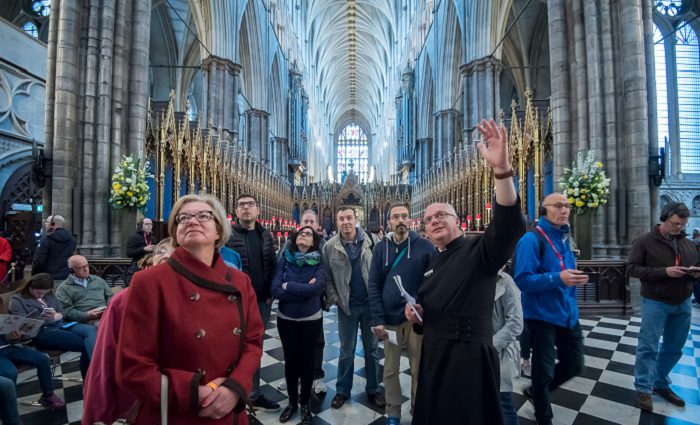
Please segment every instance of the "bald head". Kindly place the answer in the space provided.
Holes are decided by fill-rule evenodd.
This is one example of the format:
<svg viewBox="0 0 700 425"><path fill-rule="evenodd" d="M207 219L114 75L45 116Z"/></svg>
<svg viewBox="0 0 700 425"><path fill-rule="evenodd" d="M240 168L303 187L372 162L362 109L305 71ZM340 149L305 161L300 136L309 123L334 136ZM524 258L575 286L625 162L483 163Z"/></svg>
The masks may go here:
<svg viewBox="0 0 700 425"><path fill-rule="evenodd" d="M72 274L77 277L81 279L86 279L89 275L89 265L87 260L84 256L80 255L74 255L68 258L68 266Z"/></svg>
<svg viewBox="0 0 700 425"><path fill-rule="evenodd" d="M545 217L550 223L556 227L568 224L571 209L567 197L561 193L554 192L544 198L542 205L546 212Z"/></svg>

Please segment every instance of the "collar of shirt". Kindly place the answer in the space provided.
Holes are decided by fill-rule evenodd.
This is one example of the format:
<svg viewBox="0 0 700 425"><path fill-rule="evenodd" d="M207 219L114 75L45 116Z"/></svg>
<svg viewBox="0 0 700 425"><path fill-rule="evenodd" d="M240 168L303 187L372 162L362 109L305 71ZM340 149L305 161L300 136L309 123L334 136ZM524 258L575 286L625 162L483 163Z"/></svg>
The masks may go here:
<svg viewBox="0 0 700 425"><path fill-rule="evenodd" d="M73 283L81 286L86 289L88 285L89 279L90 281L90 276L84 279L77 278L76 276L72 275L71 276Z"/></svg>
<svg viewBox="0 0 700 425"><path fill-rule="evenodd" d="M343 240L345 239L340 238L341 241L344 246L353 245L355 245L364 241L364 233L361 229L357 228L356 231L356 236L355 240L349 241Z"/></svg>

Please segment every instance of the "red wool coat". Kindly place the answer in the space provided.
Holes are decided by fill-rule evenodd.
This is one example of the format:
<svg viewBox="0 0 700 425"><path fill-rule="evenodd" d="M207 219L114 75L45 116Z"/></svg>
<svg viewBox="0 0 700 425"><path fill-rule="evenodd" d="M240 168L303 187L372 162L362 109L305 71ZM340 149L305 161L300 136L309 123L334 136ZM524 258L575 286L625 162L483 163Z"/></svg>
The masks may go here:
<svg viewBox="0 0 700 425"><path fill-rule="evenodd" d="M9 265L12 259L12 250L9 242L4 238L0 237L0 282L4 282L9 269Z"/></svg>
<svg viewBox="0 0 700 425"><path fill-rule="evenodd" d="M260 363L264 330L253 288L247 275L225 265L219 255L215 253L214 266L210 268L181 248L177 248L168 264L162 264L135 274L130 287L126 310L122 322L116 368L117 383L143 403L134 424L160 424L160 389L161 373L169 377L169 423L174 425L211 424L248 424L244 401L252 387L252 378ZM232 413L218 420L199 417L198 386L220 377L229 377L225 385L240 395L240 401ZM236 289L236 293L226 293L232 287Z"/></svg>

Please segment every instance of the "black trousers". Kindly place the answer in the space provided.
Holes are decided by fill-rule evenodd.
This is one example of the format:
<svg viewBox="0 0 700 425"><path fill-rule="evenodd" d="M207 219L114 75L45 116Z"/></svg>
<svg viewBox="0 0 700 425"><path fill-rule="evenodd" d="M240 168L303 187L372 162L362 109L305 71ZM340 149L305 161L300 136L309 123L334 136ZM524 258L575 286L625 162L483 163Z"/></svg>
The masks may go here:
<svg viewBox="0 0 700 425"><path fill-rule="evenodd" d="M314 355L314 370L313 379L321 379L325 378L325 373L322 367L323 361L323 357L325 345L324 331L323 326L319 326L318 338L315 346Z"/></svg>
<svg viewBox="0 0 700 425"><path fill-rule="evenodd" d="M553 415L550 400L550 392L562 384L583 371L584 365L582 332L578 321L573 328L569 329L557 326L546 322L535 320L525 320L530 332L530 339L532 350L532 393L534 401L535 417L538 425L551 424ZM559 364L554 362L558 356Z"/></svg>
<svg viewBox="0 0 700 425"><path fill-rule="evenodd" d="M530 333L526 323L524 324L522 332L518 338L520 343L521 351L521 356L523 360L529 360L531 355Z"/></svg>
<svg viewBox="0 0 700 425"><path fill-rule="evenodd" d="M303 406L309 403L314 373L314 356L318 340L318 333L322 326L322 319L307 321L300 321L286 320L278 317L277 325L283 349L285 360L285 375L290 404L295 404L299 401ZM299 394L299 384L301 380L301 394Z"/></svg>

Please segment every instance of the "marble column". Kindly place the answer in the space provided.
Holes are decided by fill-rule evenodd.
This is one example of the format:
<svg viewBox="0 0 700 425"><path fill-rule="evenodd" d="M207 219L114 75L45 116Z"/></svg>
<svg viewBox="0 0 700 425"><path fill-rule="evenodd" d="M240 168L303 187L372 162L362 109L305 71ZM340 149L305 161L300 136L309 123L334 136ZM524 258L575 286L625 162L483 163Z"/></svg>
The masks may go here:
<svg viewBox="0 0 700 425"><path fill-rule="evenodd" d="M241 65L227 59L214 56L210 56L203 60L201 66L204 72L202 109L203 125L211 123L221 130L221 140L233 140L238 137L239 115L237 97L239 93Z"/></svg>
<svg viewBox="0 0 700 425"><path fill-rule="evenodd" d="M269 116L271 115L268 112L252 108L246 111L248 136L246 150L262 161L269 161L268 152Z"/></svg>

